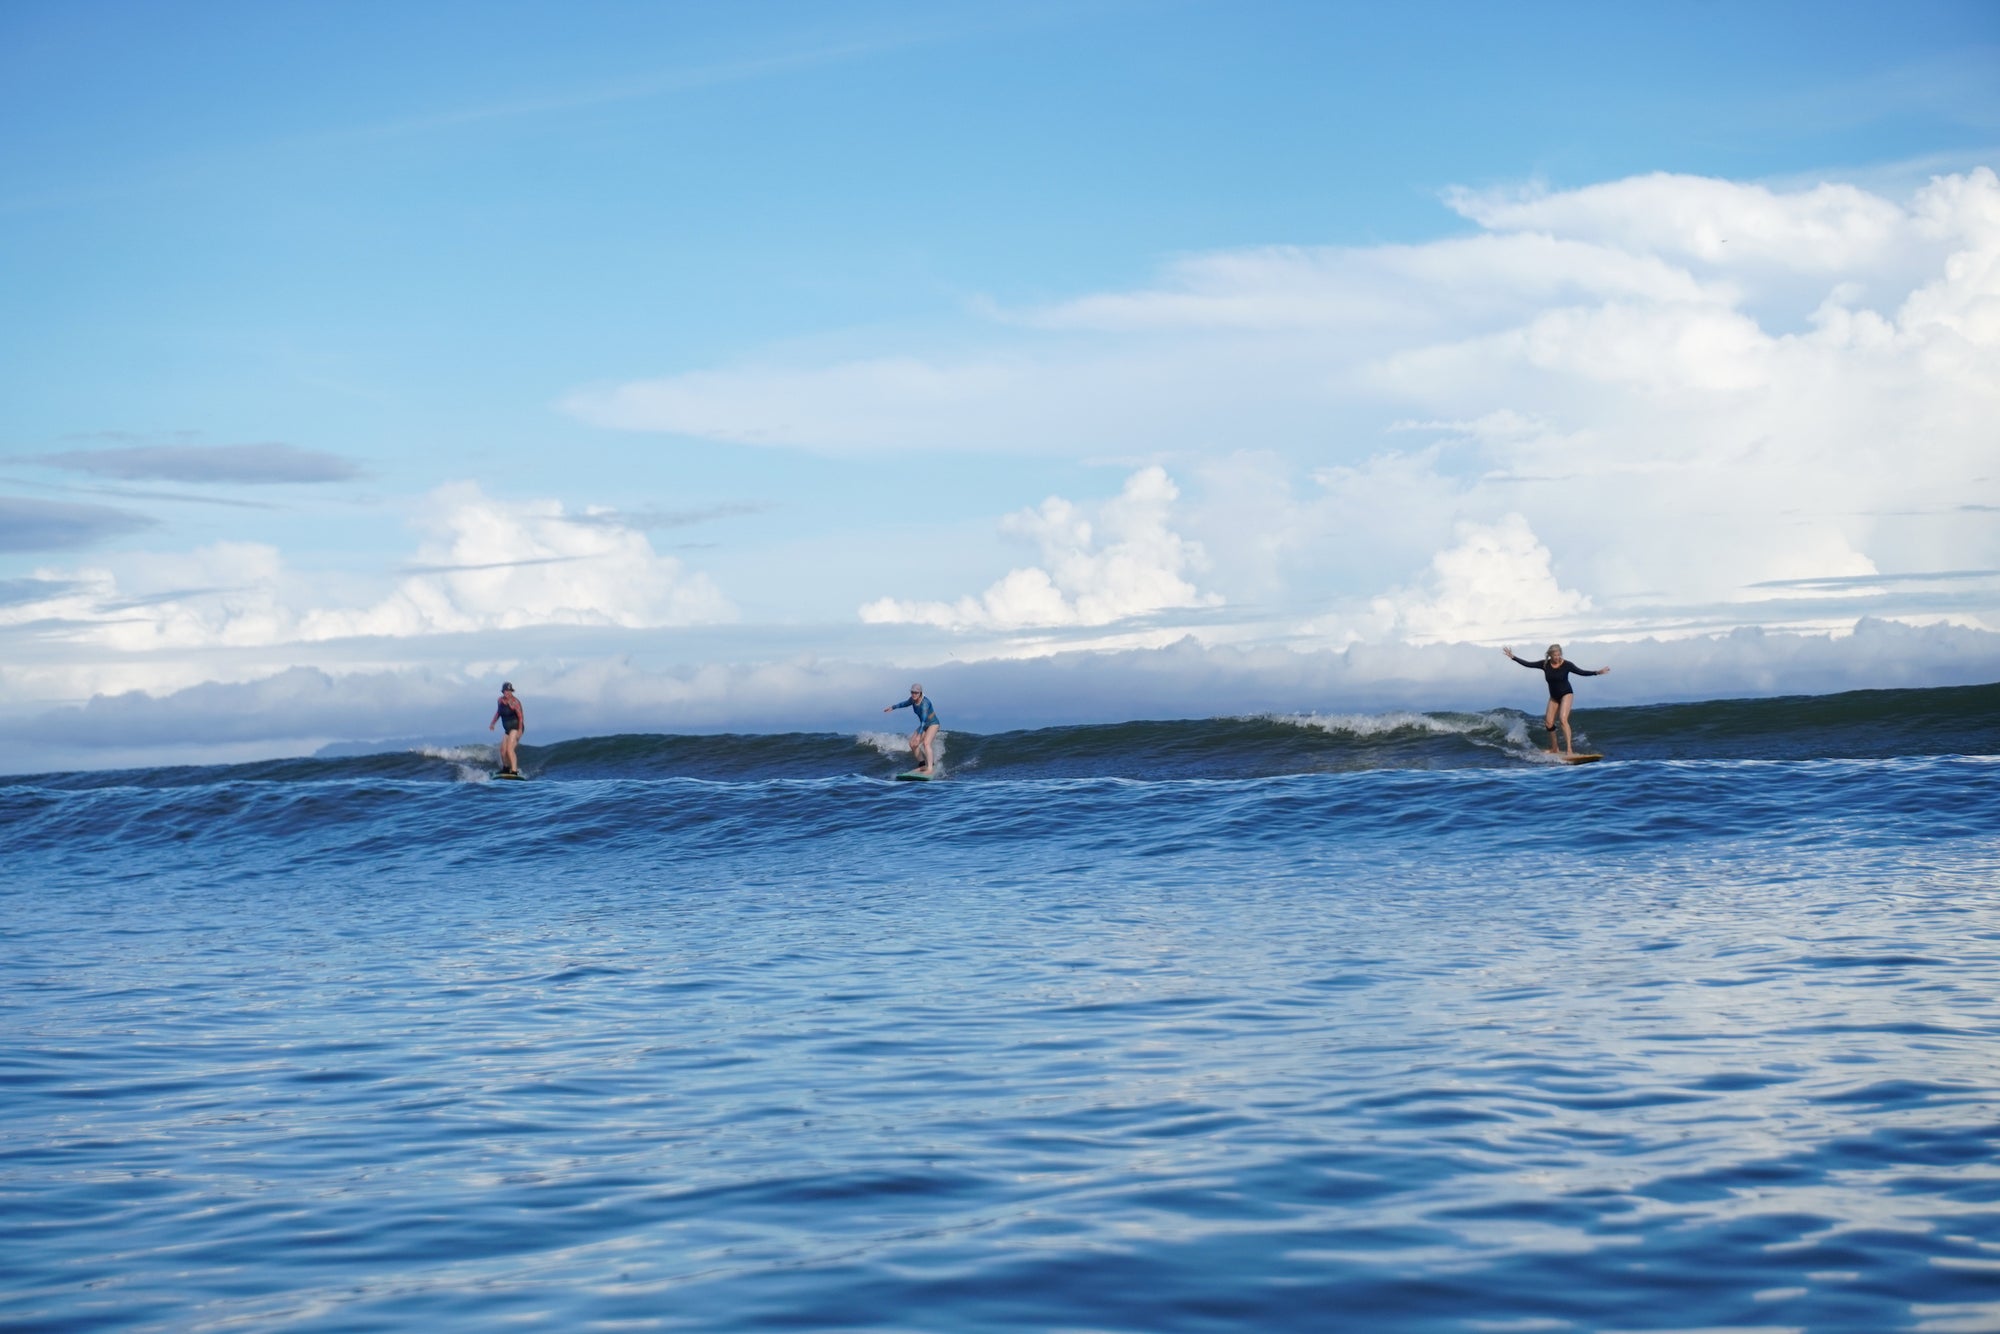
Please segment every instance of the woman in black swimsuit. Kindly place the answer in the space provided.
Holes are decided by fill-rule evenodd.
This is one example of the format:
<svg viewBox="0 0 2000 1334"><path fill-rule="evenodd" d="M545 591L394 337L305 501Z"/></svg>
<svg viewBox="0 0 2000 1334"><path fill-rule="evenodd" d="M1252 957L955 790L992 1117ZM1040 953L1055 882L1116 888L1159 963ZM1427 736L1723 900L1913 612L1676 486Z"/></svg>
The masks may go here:
<svg viewBox="0 0 2000 1334"><path fill-rule="evenodd" d="M502 724L503 736L500 747L501 773L517 776L519 771L517 751L518 741L524 731L525 709L510 682L503 685L493 719L489 723L489 731Z"/></svg>
<svg viewBox="0 0 2000 1334"><path fill-rule="evenodd" d="M1545 712L1545 725L1550 737L1549 753L1556 754L1556 727L1559 720L1562 730L1563 752L1574 755L1574 751L1569 718L1573 699L1573 690L1569 680L1570 675L1593 676L1609 673L1610 667L1589 671L1565 661L1560 644L1551 644L1542 661L1523 660L1512 654L1510 646L1501 651L1512 661L1524 667L1541 669L1544 673L1550 696Z"/></svg>

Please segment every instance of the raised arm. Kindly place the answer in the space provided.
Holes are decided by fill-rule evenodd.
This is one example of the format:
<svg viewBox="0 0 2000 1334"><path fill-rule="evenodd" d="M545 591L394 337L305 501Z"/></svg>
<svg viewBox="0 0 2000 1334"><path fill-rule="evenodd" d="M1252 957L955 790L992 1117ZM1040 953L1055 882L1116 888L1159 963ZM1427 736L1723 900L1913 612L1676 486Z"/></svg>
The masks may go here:
<svg viewBox="0 0 2000 1334"><path fill-rule="evenodd" d="M1540 661L1530 661L1521 659L1513 654L1510 647L1504 647L1500 650L1505 656L1518 665L1533 669L1540 669L1544 664Z"/></svg>

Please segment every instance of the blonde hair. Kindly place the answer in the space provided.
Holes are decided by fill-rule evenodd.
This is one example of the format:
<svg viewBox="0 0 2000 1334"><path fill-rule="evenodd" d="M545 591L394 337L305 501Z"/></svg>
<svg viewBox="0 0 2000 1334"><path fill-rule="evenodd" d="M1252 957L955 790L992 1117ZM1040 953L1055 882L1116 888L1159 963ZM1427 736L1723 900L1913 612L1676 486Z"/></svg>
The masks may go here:
<svg viewBox="0 0 2000 1334"><path fill-rule="evenodd" d="M1561 656L1562 651L1561 644L1550 644L1545 653L1545 657Z"/></svg>

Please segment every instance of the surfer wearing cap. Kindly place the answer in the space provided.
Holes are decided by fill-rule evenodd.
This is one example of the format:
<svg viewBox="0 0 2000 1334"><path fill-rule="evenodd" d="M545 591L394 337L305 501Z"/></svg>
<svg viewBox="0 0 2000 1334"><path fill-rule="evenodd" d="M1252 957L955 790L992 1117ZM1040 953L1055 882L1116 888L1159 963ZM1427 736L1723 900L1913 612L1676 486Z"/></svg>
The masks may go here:
<svg viewBox="0 0 2000 1334"><path fill-rule="evenodd" d="M525 729L525 706L515 694L511 682L503 683L493 719L489 723L489 732L502 725L503 737L500 746L501 772L508 775L519 775L517 749L518 741Z"/></svg>
<svg viewBox="0 0 2000 1334"><path fill-rule="evenodd" d="M916 729L909 737L910 750L918 765L919 771L928 774L934 769L934 742L941 726L934 705L925 697L922 684L911 684L909 698L884 708L883 713L902 708L913 709Z"/></svg>
<svg viewBox="0 0 2000 1334"><path fill-rule="evenodd" d="M1561 644L1551 644L1541 661L1523 660L1512 654L1511 647L1502 647L1503 654L1520 666L1543 670L1549 692L1549 700L1545 710L1544 726L1549 731L1549 753L1556 754L1556 726L1561 723L1563 754L1575 755L1570 725L1573 692L1569 676L1594 676L1609 673L1610 667L1593 670L1583 669L1565 660Z"/></svg>

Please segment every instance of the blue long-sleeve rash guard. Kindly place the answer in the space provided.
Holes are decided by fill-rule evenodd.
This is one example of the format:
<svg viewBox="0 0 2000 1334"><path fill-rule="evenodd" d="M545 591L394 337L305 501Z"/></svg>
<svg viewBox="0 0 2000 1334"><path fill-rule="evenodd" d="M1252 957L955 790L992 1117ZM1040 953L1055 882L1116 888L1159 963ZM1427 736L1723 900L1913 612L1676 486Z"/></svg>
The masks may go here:
<svg viewBox="0 0 2000 1334"><path fill-rule="evenodd" d="M912 708L915 716L916 730L922 731L938 723L937 713L928 696L918 700L904 699L892 707L897 708Z"/></svg>

